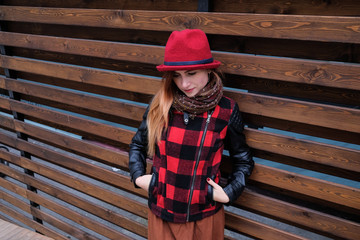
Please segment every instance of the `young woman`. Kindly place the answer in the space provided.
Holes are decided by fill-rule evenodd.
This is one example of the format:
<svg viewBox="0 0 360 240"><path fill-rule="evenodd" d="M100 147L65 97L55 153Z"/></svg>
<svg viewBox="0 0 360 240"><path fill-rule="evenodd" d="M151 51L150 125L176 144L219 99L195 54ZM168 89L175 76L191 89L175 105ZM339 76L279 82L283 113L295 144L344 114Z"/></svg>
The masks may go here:
<svg viewBox="0 0 360 240"><path fill-rule="evenodd" d="M204 32L198 29L188 29L181 31L175 31L170 35L165 48L164 64L157 66L158 70L164 72L162 86L153 99L145 113L141 124L130 145L129 164L131 178L135 185L147 191L149 196L148 235L149 239L223 239L225 222L223 204L229 204L240 196L245 186L246 179L250 176L254 164L243 133L243 123L237 103L233 100L224 96L221 78L216 70L221 63L213 59L207 38ZM229 150L229 154L233 164L233 172L229 178L229 182L224 188L219 185L220 175L220 165L224 148ZM146 156L153 158L152 175L146 174Z"/></svg>

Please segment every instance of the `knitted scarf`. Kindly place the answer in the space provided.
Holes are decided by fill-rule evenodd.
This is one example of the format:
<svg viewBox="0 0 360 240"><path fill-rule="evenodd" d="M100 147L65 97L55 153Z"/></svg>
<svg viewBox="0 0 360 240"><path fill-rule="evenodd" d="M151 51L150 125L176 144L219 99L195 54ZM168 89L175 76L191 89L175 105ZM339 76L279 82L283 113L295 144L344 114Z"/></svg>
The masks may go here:
<svg viewBox="0 0 360 240"><path fill-rule="evenodd" d="M172 105L177 111L189 113L189 117L193 119L195 115L203 113L212 109L218 104L223 95L223 87L221 79L217 75L213 74L213 76L206 86L201 90L193 97L187 97L184 93L179 90L175 92L174 100Z"/></svg>

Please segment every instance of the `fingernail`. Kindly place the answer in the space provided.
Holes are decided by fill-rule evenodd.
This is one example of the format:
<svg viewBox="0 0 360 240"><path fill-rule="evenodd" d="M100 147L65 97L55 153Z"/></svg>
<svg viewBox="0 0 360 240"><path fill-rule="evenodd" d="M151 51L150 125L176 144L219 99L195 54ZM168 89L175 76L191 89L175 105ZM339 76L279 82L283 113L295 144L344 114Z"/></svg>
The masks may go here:
<svg viewBox="0 0 360 240"><path fill-rule="evenodd" d="M210 181L210 178L207 178L207 181Z"/></svg>

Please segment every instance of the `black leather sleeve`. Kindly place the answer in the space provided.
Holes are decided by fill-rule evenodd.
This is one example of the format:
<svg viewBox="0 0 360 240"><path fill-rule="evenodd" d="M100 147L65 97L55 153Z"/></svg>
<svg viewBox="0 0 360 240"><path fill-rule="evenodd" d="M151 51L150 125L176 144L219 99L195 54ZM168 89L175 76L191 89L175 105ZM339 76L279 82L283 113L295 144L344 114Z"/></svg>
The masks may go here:
<svg viewBox="0 0 360 240"><path fill-rule="evenodd" d="M148 136L147 125L146 120L149 108L147 108L143 116L143 118L142 122L139 127L130 144L129 157L129 167L130 171L131 181L134 182L135 187L139 187L135 184L135 180L140 176L144 175L146 172L146 157L147 159Z"/></svg>
<svg viewBox="0 0 360 240"><path fill-rule="evenodd" d="M250 149L246 143L245 135L243 134L244 126L243 122L239 108L237 104L235 104L228 126L225 142L226 147L229 151L230 157L232 161L233 165L233 170L231 175L229 184L224 188L225 193L227 194L230 200L229 204L236 200L240 196L243 191L245 187L246 180L251 174L254 166L254 162L251 154Z"/></svg>

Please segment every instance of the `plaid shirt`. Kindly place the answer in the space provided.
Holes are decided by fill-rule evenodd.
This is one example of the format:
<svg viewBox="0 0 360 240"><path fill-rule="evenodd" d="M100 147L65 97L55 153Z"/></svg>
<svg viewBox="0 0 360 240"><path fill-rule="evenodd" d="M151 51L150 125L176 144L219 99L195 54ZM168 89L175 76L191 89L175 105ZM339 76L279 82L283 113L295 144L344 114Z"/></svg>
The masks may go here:
<svg viewBox="0 0 360 240"><path fill-rule="evenodd" d="M164 132L160 143L156 145L155 154L153 161L152 176L149 188L149 195L148 204L153 213L166 221L180 223L199 220L214 214L222 207L222 203L217 203L212 200L212 188L205 179L210 178L218 183L220 178L220 173L219 168L221 161L223 150L225 145L232 145L227 137L230 118L234 119L233 113L234 109L237 109L236 123L240 130L239 134L240 138L233 140L238 142L241 141L246 147L237 154L244 158L242 165L249 162L248 157L249 153L242 132L242 123L241 119L237 119L240 115L236 102L226 97L223 97L213 111L197 115L194 119L189 119L189 122L184 121L184 113L172 110L167 131ZM145 173L144 164L138 164L144 161L144 154L138 154L141 148L136 140L141 134L143 141L147 133L144 121L141 126L130 147L130 159L129 163L131 175L133 180ZM235 200L242 191L245 183L241 182L240 186L235 187L229 186L223 189L231 200ZM246 167L240 177L243 178L251 173L252 167L251 161L249 167ZM148 143L142 143L143 146Z"/></svg>

